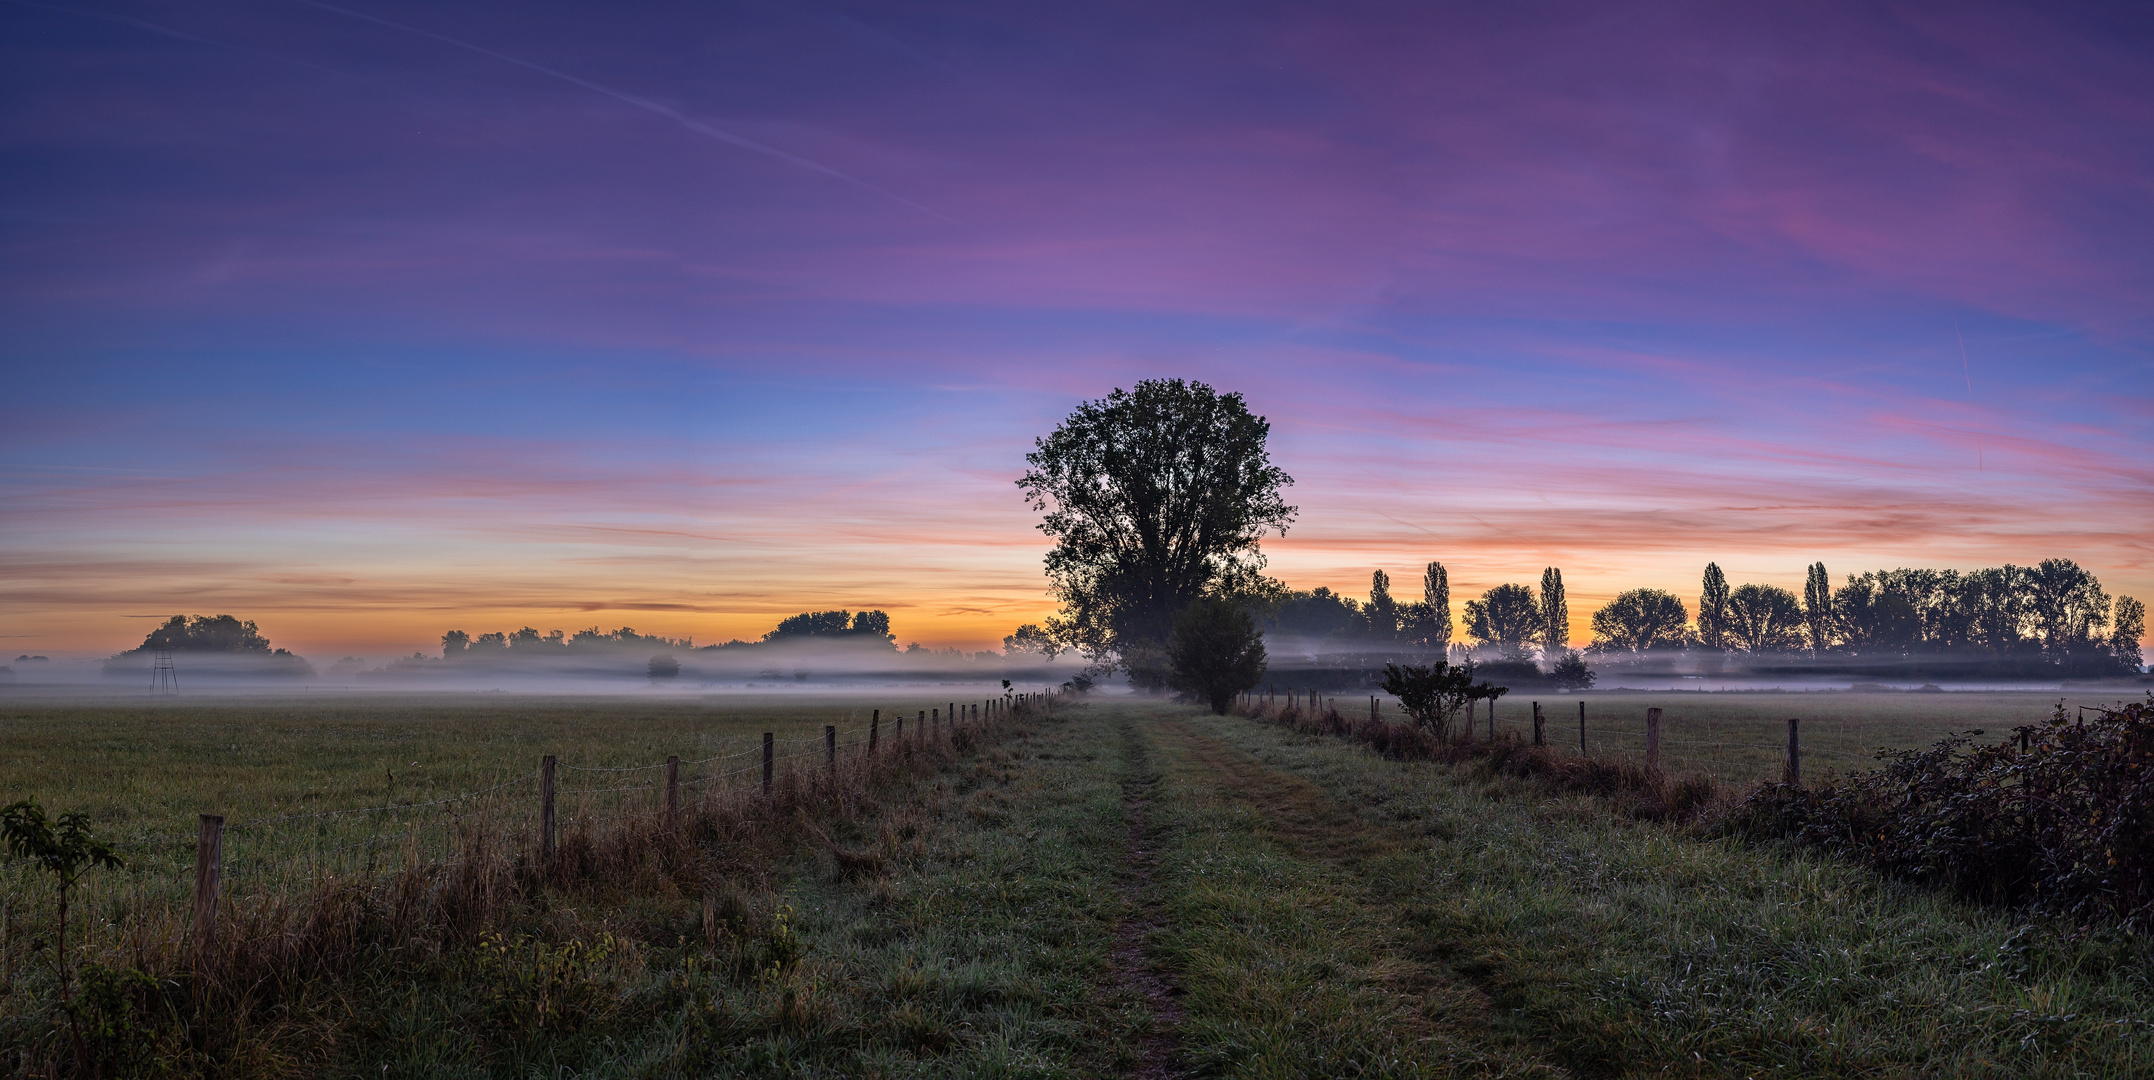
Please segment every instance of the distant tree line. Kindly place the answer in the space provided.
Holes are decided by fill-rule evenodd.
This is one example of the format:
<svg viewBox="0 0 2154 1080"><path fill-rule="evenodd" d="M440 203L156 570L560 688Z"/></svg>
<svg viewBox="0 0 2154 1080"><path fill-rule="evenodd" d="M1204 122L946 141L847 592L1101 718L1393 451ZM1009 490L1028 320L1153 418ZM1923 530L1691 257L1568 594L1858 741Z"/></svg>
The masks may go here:
<svg viewBox="0 0 2154 1080"><path fill-rule="evenodd" d="M127 675L141 670L150 656L163 651L194 656L212 655L250 662L247 666L284 675L304 675L313 672L305 660L283 648L273 647L253 620L241 620L226 614L210 616L174 615L150 631L140 646L111 656L103 663L106 674Z"/></svg>
<svg viewBox="0 0 2154 1080"><path fill-rule="evenodd" d="M692 637L670 638L660 635L640 634L628 626L609 632L593 626L569 636L559 629L544 633L527 626L512 632L485 633L475 637L462 630L451 630L442 635L442 656L446 661L508 656L523 658L649 650L665 652L695 649ZM882 610L805 612L784 618L758 642L731 641L702 647L705 651L740 648L763 644L815 639L834 639L895 649L889 615Z"/></svg>
<svg viewBox="0 0 2154 1080"><path fill-rule="evenodd" d="M2135 673L2143 662L2140 640L2145 631L2144 603L2127 595L2111 599L2093 574L2068 559L2049 559L2031 567L2009 565L1973 570L1900 569L1857 574L1835 589L1823 563L1809 565L1802 597L1776 586L1747 584L1731 588L1717 564L1705 567L1695 623L1680 598L1663 590L1641 589L1625 592L1594 614L1592 653L1606 659L1634 659L1672 651L1698 652L1863 663L1951 661L2010 677L2058 674L2083 677Z"/></svg>
<svg viewBox="0 0 2154 1080"><path fill-rule="evenodd" d="M1006 654L1081 652L1099 673L1119 669L1141 690L1181 686L1190 680L1189 641L1210 642L1204 698L1266 666L1242 662L1235 629L1212 605L1238 605L1277 652L1288 648L1370 686L1373 671L1401 655L1533 672L1543 665L1571 686L1592 681L1587 656L1569 648L1569 606L1560 568L1545 568L1537 585L1504 582L1465 602L1455 626L1447 572L1438 561L1425 564L1420 601L1399 602L1384 571L1375 570L1366 602L1321 588L1299 592L1264 574L1263 535L1284 535L1298 511L1282 497L1293 480L1268 459L1268 420L1250 413L1241 397L1197 382L1148 380L1080 405L1028 453L1018 487L1051 545L1044 558L1048 583L1063 609L1043 625L1026 624L1004 640ZM1592 614L1589 655L1600 663L1647 664L1693 653L1699 668L1726 664L1733 653L1743 667L1895 671L1948 664L1957 672L2017 678L2122 674L2138 668L2145 608L2132 597L2109 598L2092 575L2067 559L2049 559L2034 567L2005 566L1967 572L1901 569L1857 575L1835 589L1822 564L1810 565L1802 596L1768 584L1731 585L1717 565L1707 565L1694 618L1682 599L1661 589L1628 590ZM1310 665L1297 664L1297 678L1311 677Z"/></svg>
<svg viewBox="0 0 2154 1080"><path fill-rule="evenodd" d="M1519 679L1543 671L1561 685L1590 686L1592 665L1663 665L1682 658L1759 670L1952 672L1998 678L2096 677L2133 674L2142 663L2145 606L2132 596L2108 597L2093 574L2068 559L2050 559L2031 567L2009 565L1970 571L1901 569L1858 574L1835 588L1822 562L1808 567L1803 595L1772 585L1731 585L1716 563L1705 567L1695 612L1673 592L1648 588L1625 591L1590 615L1591 641L1582 652L1569 647L1569 606L1560 568L1544 568L1538 588L1522 583L1501 583L1466 601L1454 625L1447 569L1438 561L1424 565L1420 601L1402 601L1392 594L1389 574L1374 570L1366 601L1321 587L1303 592L1266 577L1233 595L1276 649L1295 649L1317 666L1372 673L1391 662L1434 657ZM1047 628L1028 623L1004 640L1005 652L1047 655L1072 647Z"/></svg>

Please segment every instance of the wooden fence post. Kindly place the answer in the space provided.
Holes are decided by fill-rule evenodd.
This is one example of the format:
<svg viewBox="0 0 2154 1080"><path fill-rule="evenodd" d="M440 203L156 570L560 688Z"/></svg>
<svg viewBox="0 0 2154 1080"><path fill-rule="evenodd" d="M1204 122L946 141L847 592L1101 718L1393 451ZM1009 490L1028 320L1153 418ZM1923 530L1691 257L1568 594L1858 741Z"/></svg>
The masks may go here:
<svg viewBox="0 0 2154 1080"><path fill-rule="evenodd" d="M869 732L868 749L871 756L876 752L879 739L879 708L872 712Z"/></svg>
<svg viewBox="0 0 2154 1080"><path fill-rule="evenodd" d="M678 819L679 763L678 755L669 755L666 761L663 822L665 830L669 833L675 831Z"/></svg>
<svg viewBox="0 0 2154 1080"><path fill-rule="evenodd" d="M541 779L541 854L544 861L551 862L555 852L555 788L556 756L550 754L542 756Z"/></svg>
<svg viewBox="0 0 2154 1080"><path fill-rule="evenodd" d="M1788 726L1786 782L1791 786L1801 787L1801 758L1799 738L1799 719L1789 718Z"/></svg>
<svg viewBox="0 0 2154 1080"><path fill-rule="evenodd" d="M1539 702L1535 701L1532 705L1532 745L1537 747L1545 745L1545 721L1543 711Z"/></svg>
<svg viewBox="0 0 2154 1080"><path fill-rule="evenodd" d="M902 748L904 744L904 719L901 713L895 713L895 742L898 747Z"/></svg>
<svg viewBox="0 0 2154 1080"><path fill-rule="evenodd" d="M1661 724L1662 710L1658 708L1648 708L1646 719L1646 767L1649 772L1658 773L1659 769Z"/></svg>
<svg viewBox="0 0 2154 1080"><path fill-rule="evenodd" d="M826 768L834 773L836 762L836 729L834 725L826 725L824 735L826 755Z"/></svg>
<svg viewBox="0 0 2154 1080"><path fill-rule="evenodd" d="M212 969L215 959L216 920L221 880L221 842L224 820L223 815L201 814L199 818L199 826L194 901L194 960L199 971L207 972Z"/></svg>
<svg viewBox="0 0 2154 1080"><path fill-rule="evenodd" d="M1586 704L1582 699L1579 703L1579 744L1581 756L1586 756L1587 752L1586 709Z"/></svg>
<svg viewBox="0 0 2154 1080"><path fill-rule="evenodd" d="M767 796L772 793L774 770L774 733L766 732L763 734L762 757L762 792Z"/></svg>

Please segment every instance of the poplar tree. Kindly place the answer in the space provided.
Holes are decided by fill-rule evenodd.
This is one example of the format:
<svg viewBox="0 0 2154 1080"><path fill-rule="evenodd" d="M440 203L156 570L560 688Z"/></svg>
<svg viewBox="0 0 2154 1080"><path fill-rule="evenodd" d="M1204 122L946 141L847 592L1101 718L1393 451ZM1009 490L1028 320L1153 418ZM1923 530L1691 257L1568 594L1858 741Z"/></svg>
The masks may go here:
<svg viewBox="0 0 2154 1080"><path fill-rule="evenodd" d="M1440 654L1447 654L1453 631L1448 583L1447 569L1439 562L1432 561L1426 565L1423 583L1428 622L1425 644Z"/></svg>
<svg viewBox="0 0 2154 1080"><path fill-rule="evenodd" d="M1553 664L1568 648L1568 608L1560 568L1545 568L1542 576L1540 601L1542 629L1541 634L1544 656Z"/></svg>
<svg viewBox="0 0 2154 1080"><path fill-rule="evenodd" d="M1709 562L1704 572L1697 622L1700 644L1709 649L1725 649L1728 627L1728 608L1730 589L1725 576L1717 564Z"/></svg>
<svg viewBox="0 0 2154 1080"><path fill-rule="evenodd" d="M1397 605L1390 592L1388 574L1379 568L1373 572L1369 603L1366 611L1371 635L1380 640L1389 641L1396 638L1398 629Z"/></svg>
<svg viewBox="0 0 2154 1080"><path fill-rule="evenodd" d="M1822 561L1808 567L1804 596L1804 614L1813 656L1821 655L1831 642L1833 600L1828 574Z"/></svg>

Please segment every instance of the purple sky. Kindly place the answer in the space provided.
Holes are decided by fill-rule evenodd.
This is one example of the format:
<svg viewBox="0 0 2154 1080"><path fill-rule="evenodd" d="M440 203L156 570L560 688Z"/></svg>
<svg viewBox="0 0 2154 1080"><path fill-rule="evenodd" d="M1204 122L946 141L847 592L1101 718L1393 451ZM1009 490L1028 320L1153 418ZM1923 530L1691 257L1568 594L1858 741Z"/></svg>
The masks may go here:
<svg viewBox="0 0 2154 1080"><path fill-rule="evenodd" d="M1025 448L1078 402L1147 376L1188 376L1241 392L1272 421L1303 517L1271 561L1288 584L1365 590L1370 568L1410 581L1429 558L1450 564L1457 598L1563 566L1577 623L1614 591L1649 584L1692 596L1707 559L1740 581L1798 584L1807 561L1849 571L2077 558L2115 593L2154 594L2154 8L2118 5L594 5L0 0L0 650L99 655L139 642L142 614L233 612L309 656L428 648L443 630L620 626L722 641L808 607L885 607L903 639L978 647L1045 613L1038 536L1013 484Z"/></svg>

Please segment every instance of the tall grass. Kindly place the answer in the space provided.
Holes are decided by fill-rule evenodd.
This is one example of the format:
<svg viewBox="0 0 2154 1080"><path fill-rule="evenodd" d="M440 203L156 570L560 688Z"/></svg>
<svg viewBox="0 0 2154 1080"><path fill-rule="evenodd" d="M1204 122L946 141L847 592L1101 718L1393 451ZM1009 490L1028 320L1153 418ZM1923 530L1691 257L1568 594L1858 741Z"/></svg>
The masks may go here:
<svg viewBox="0 0 2154 1080"><path fill-rule="evenodd" d="M637 966L642 942L691 938L741 964L786 966L783 923L745 930L740 885L793 845L821 840L890 785L970 753L1025 709L1008 717L942 727L937 738L914 730L900 743L886 727L878 754L854 743L829 767L817 752L789 761L766 796L755 781L687 789L672 831L650 803L564 816L555 856L542 859L530 819L519 813L471 812L447 821L439 847L424 847L416 830L391 841L395 850L367 865L288 860L277 874L240 875L222 899L213 953L196 963L184 882L174 875L137 875L95 897L88 932L61 958L35 929L50 917L46 897L23 887L8 893L5 942L0 947L10 981L0 992L0 1059L22 1075L130 1073L153 1066L180 1074L303 1075L326 1065L346 1036L354 991L392 973L473 979L515 998L503 1005L512 1019L560 1006L587 984ZM63 1001L54 973L60 964L82 967L84 991Z"/></svg>

